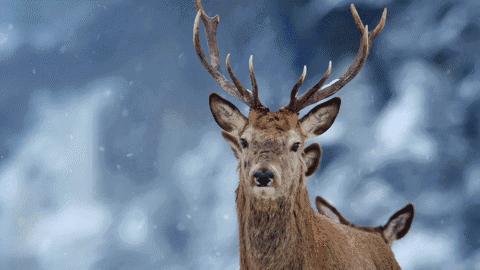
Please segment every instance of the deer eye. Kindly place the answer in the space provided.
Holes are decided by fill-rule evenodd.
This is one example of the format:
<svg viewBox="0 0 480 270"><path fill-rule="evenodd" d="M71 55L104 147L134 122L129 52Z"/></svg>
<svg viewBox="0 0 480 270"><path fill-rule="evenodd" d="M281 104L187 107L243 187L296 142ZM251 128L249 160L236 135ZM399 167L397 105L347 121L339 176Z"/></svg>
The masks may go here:
<svg viewBox="0 0 480 270"><path fill-rule="evenodd" d="M241 138L240 141L240 145L241 143L242 148L247 148L248 147L248 143L245 139Z"/></svg>
<svg viewBox="0 0 480 270"><path fill-rule="evenodd" d="M298 142L294 143L291 147L291 151L296 152L298 149L300 145L300 144L301 143Z"/></svg>

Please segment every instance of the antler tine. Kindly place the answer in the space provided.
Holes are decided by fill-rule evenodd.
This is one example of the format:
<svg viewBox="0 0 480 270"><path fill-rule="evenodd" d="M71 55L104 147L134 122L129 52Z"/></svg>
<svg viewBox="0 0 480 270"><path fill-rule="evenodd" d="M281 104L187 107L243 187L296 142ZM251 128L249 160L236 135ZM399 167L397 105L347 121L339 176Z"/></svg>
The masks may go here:
<svg viewBox="0 0 480 270"><path fill-rule="evenodd" d="M294 86L291 91L290 97L290 101L288 105L287 106L291 111L295 111L295 108L297 104L296 94L297 95L299 89L303 84L307 74L307 67L308 66L304 65L303 70L301 75Z"/></svg>
<svg viewBox="0 0 480 270"><path fill-rule="evenodd" d="M252 91L253 99L252 103L254 108L259 109L266 109L266 108L261 102L259 98L258 88L257 83L255 76L253 61L253 55L250 55L249 60L249 73L251 81L252 87Z"/></svg>
<svg viewBox="0 0 480 270"><path fill-rule="evenodd" d="M365 27L363 24L363 23L354 4L352 3L350 6L350 10L352 14L352 16L356 25L358 30L361 32L363 32L363 30Z"/></svg>
<svg viewBox="0 0 480 270"><path fill-rule="evenodd" d="M387 8L384 8L382 14L381 18L379 22L370 35L370 39L369 42L372 46L373 45L373 41L380 32L384 29L386 21L387 15Z"/></svg>
<svg viewBox="0 0 480 270"><path fill-rule="evenodd" d="M368 26L365 26L362 36L359 49L355 58L355 59L344 74L338 79L317 91L311 95L310 99L305 101L304 106L310 105L326 98L336 93L337 92L357 75L361 69L368 56L369 51L368 36Z"/></svg>
<svg viewBox="0 0 480 270"><path fill-rule="evenodd" d="M220 21L220 17L217 15L213 17L209 17L204 10L201 3L201 0L195 0L197 12L194 23L193 32L193 41L196 52L200 59L203 65L220 86L224 90L231 95L239 99L251 107L252 105L253 98L250 92L240 84L240 83L237 79L235 82L236 76L231 76L234 81L235 85L228 81L220 71L219 58L219 52L216 35L218 25ZM200 24L200 18L204 24L210 60L210 62L203 51L201 44L199 32Z"/></svg>
<svg viewBox="0 0 480 270"><path fill-rule="evenodd" d="M250 98L250 94L247 89L242 86L239 80L234 73L230 63L230 53L228 53L226 57L226 66L230 77L238 90L242 96L247 97L245 98ZM250 101L251 104L254 101Z"/></svg>
<svg viewBox="0 0 480 270"><path fill-rule="evenodd" d="M311 97L316 92L320 89L329 77L331 75L332 69L332 61L329 61L328 66L318 83L315 85L299 98L297 103L298 103L296 110L297 112L308 105L304 105Z"/></svg>
<svg viewBox="0 0 480 270"><path fill-rule="evenodd" d="M383 10L382 16L378 24L374 29L370 35L368 31L368 26L364 26L364 25L354 5L352 3L350 6L351 13L357 27L361 33L360 45L355 59L344 74L326 86L322 87L322 84L327 80L328 76L325 77L326 74L330 75L331 69L331 64L320 81L316 85L306 92L297 103L295 110L297 112L306 107L330 96L337 92L357 75L363 66L368 56L372 44L377 35L382 31L385 25L387 13L387 8Z"/></svg>
<svg viewBox="0 0 480 270"><path fill-rule="evenodd" d="M371 45L373 45L373 41L376 37L383 29L385 25L386 21L387 14L387 10L385 7L382 12L382 14L381 18L379 22L372 32L369 35L369 43L371 49ZM350 4L350 9L356 25L360 32L362 32L364 27L364 26L354 4Z"/></svg>

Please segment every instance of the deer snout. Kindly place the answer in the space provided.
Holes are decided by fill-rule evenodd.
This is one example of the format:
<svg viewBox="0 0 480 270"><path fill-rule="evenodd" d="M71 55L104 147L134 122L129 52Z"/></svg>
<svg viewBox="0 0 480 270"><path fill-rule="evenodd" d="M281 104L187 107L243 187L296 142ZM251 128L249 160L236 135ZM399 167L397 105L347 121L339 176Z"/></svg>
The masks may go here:
<svg viewBox="0 0 480 270"><path fill-rule="evenodd" d="M253 176L257 187L264 187L271 186L273 182L274 177L274 173L270 170L269 169L261 168L254 172Z"/></svg>

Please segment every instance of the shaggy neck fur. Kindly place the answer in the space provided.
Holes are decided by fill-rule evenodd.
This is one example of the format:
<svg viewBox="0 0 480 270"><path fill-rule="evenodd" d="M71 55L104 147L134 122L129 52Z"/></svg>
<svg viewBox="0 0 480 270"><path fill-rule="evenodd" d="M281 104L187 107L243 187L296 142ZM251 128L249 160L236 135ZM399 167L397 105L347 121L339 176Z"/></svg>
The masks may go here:
<svg viewBox="0 0 480 270"><path fill-rule="evenodd" d="M249 195L241 181L236 193L236 198L240 240L240 269L245 270L296 269L301 270L326 269L330 270L365 269L400 269L389 246L377 235L332 222L329 218L314 213L309 201L308 195L305 185L301 184L291 197L280 198L274 201L270 200L261 200Z"/></svg>
<svg viewBox="0 0 480 270"><path fill-rule="evenodd" d="M312 225L313 215L313 211L310 205L307 192L305 187L299 187L297 192L293 198L280 198L276 200L263 200L250 196L245 193L244 187L241 184L237 190L237 210L239 223L240 239L240 253L241 269L306 269L306 257L313 248L308 240L314 240Z"/></svg>

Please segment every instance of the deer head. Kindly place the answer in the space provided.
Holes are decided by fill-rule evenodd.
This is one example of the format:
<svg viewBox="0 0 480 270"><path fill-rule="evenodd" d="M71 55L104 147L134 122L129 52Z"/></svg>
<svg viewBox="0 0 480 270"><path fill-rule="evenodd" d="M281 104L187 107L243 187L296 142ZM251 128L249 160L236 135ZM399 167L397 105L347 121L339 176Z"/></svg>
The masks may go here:
<svg viewBox="0 0 480 270"><path fill-rule="evenodd" d="M242 85L232 69L230 61L230 54L227 54L225 64L231 82L220 72L220 61L216 35L217 27L220 20L219 16L209 17L204 10L200 0L196 0L197 13L194 24L193 33L193 40L196 51L203 65L210 74L225 91L248 105L250 109L248 116L243 115L233 104L216 94L211 94L209 100L210 108L216 122L223 130L222 134L230 145L239 163L240 185L244 187L248 194L256 198L273 200L288 197L296 191L299 186L304 186L305 177L313 174L319 164L322 152L318 144L305 145L306 140L320 135L327 131L333 123L339 111L341 102L340 98L336 97L317 105L301 118L299 112L307 106L317 103L335 94L358 74L367 58L372 44L375 38L384 28L386 17L386 8L383 13L379 23L370 34L367 26L364 26L353 3L350 7L354 21L361 35L359 49L353 62L345 73L337 79L325 85L332 71L332 65L330 61L324 74L316 84L302 95L297 97L298 92L304 81L308 70L304 65L302 74L292 88L289 103L278 111L272 112L261 103L253 65L253 55L249 60L249 71L251 82L251 91ZM202 48L199 35L200 21L202 21L205 29L209 53L209 60Z"/></svg>
<svg viewBox="0 0 480 270"><path fill-rule="evenodd" d="M401 209L395 212L383 226L372 227L358 226L350 222L330 203L320 196L316 196L316 205L318 212L330 218L337 223L352 227L360 230L379 234L388 245L392 245L394 241L403 238L408 232L414 219L414 208L412 204L408 204Z"/></svg>

